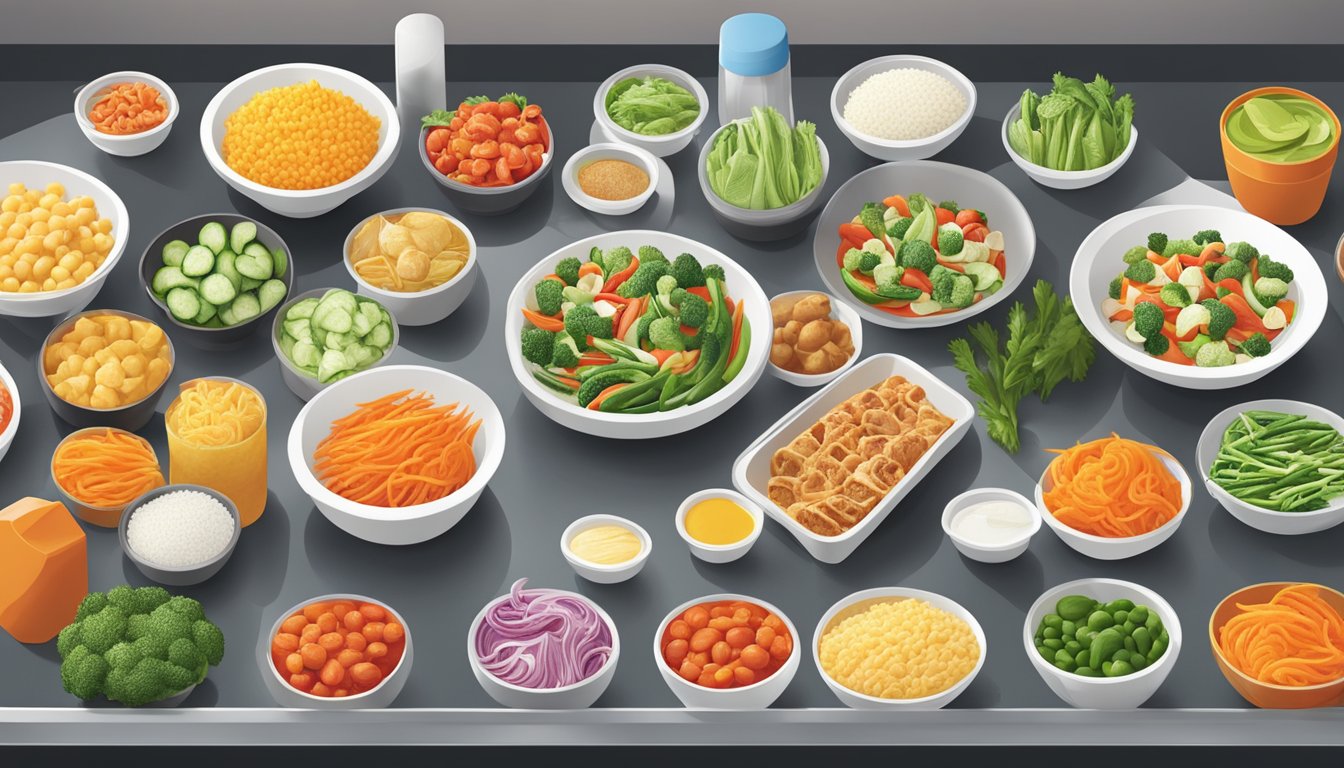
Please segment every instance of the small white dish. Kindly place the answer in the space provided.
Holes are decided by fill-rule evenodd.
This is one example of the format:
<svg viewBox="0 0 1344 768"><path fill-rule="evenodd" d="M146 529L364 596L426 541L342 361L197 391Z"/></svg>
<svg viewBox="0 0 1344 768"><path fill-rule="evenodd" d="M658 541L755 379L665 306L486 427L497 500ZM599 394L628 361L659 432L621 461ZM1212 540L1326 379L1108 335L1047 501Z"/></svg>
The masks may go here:
<svg viewBox="0 0 1344 768"><path fill-rule="evenodd" d="M602 130L615 141L634 146L660 158L667 157L680 151L689 145L708 115L709 101L706 91L699 81L683 70L659 64L643 64L625 68L608 77L596 90L593 103L595 117ZM616 83L629 78L646 76L658 77L683 87L695 96L699 105L699 113L691 124L679 131L664 135L648 136L627 130L616 124L607 112L607 94Z"/></svg>
<svg viewBox="0 0 1344 768"><path fill-rule="evenodd" d="M618 516L606 514L595 514L579 518L569 525L562 534L560 545L563 556L579 576L596 583L605 584L615 584L631 579L640 572L649 558L652 548L652 539L645 529L632 521ZM614 525L628 530L640 540L641 547L638 553L628 561L612 564L600 564L585 560L572 551L570 544L574 538L585 530L603 525Z"/></svg>
<svg viewBox="0 0 1344 768"><path fill-rule="evenodd" d="M687 544L692 554L703 561L718 564L731 562L744 556L752 547L760 535L763 528L764 513L759 505L736 491L722 488L711 488L693 494L685 499L677 510L675 521L677 532ZM712 545L701 542L690 535L685 526L685 519L691 508L700 502L715 498L722 498L737 504L750 515L753 521L752 531L740 541L724 545Z"/></svg>
<svg viewBox="0 0 1344 768"><path fill-rule="evenodd" d="M6 455L13 442L19 426L22 409L21 397L16 383L12 376L4 366L0 363L0 385L9 393L11 412L9 422L0 433L0 460Z"/></svg>
<svg viewBox="0 0 1344 768"><path fill-rule="evenodd" d="M1267 533L1282 535L1299 535L1322 531L1344 523L1344 496L1335 498L1324 509L1300 512L1281 512L1253 505L1234 497L1209 477L1209 472L1219 452L1223 435L1231 423L1244 411L1263 410L1303 415L1331 426L1344 434L1344 418L1325 408L1308 403L1282 399L1263 399L1244 403L1228 408L1213 417L1200 436L1196 450L1200 475L1209 494L1237 519L1248 526Z"/></svg>
<svg viewBox="0 0 1344 768"><path fill-rule="evenodd" d="M373 299L389 311L398 326L419 326L433 324L446 318L463 303L476 283L478 273L476 264L479 259L477 244L469 228L460 220L443 211L422 207L408 207L383 211L364 218L347 235L342 248L342 261L357 286L357 293ZM355 236L369 219L378 215L387 216L404 214L412 212L425 212L444 217L465 234L468 246L468 258L458 273L449 280L435 287L417 292L398 292L376 287L365 281L356 271L349 257L350 248Z"/></svg>
<svg viewBox="0 0 1344 768"><path fill-rule="evenodd" d="M889 55L868 60L852 68L838 79L831 93L830 108L833 119L840 130L861 152L884 161L901 161L926 159L940 152L958 138L968 125L976 110L977 96L975 85L958 70L938 60L918 55ZM873 75L899 68L911 68L932 72L945 78L961 91L967 103L965 112L952 125L929 137L910 140L893 140L877 138L860 132L843 117L844 106L853 90ZM969 198L965 204L973 205Z"/></svg>
<svg viewBox="0 0 1344 768"><path fill-rule="evenodd" d="M1134 583L1109 578L1088 578L1065 583L1045 592L1027 612L1024 624L1024 648L1031 663L1051 690L1065 702L1079 709L1117 710L1137 708L1151 697L1162 684L1174 666L1181 647L1182 633L1178 616L1170 604L1153 591ZM1067 672L1045 661L1037 651L1033 642L1035 633L1046 614L1053 613L1057 602L1063 597L1074 594L1087 596L1104 603L1118 599L1127 599L1146 606L1156 612L1169 636L1168 649L1155 661L1143 669L1122 677L1088 677Z"/></svg>
<svg viewBox="0 0 1344 768"><path fill-rule="evenodd" d="M658 186L660 173L660 164L657 157L638 146L613 142L592 144L574 153L565 164L562 171L562 185L568 195L577 205L598 214L617 216L632 213L640 209L651 198ZM593 197L584 192L578 183L578 175L581 169L590 163L602 160L618 160L628 162L644 170L650 179L647 188L636 196L623 200L606 200Z"/></svg>
<svg viewBox="0 0 1344 768"><path fill-rule="evenodd" d="M1164 451L1159 451L1158 457L1180 484L1182 499L1181 507L1173 518L1155 530L1134 537L1103 537L1079 531L1058 521L1048 509L1043 497L1048 481L1049 466L1044 471L1035 488L1035 504L1041 519L1066 545L1086 556L1100 560L1118 560L1133 557L1155 548L1173 535L1182 522L1190 506L1192 489L1190 477L1178 460Z"/></svg>
<svg viewBox="0 0 1344 768"><path fill-rule="evenodd" d="M154 150L165 141L180 111L180 104L172 88L164 81L148 73L136 71L117 71L92 80L77 93L74 103L74 115L82 132L94 146L111 155L125 157L139 156ZM167 105L168 113L163 122L148 130L133 134L117 135L102 133L95 129L88 117L92 105L103 95L103 91L113 85L140 81L157 89Z"/></svg>
<svg viewBox="0 0 1344 768"><path fill-rule="evenodd" d="M801 663L801 640L795 625L783 612L771 604L757 598L739 594L724 593L709 595L684 602L668 614L657 627L653 639L654 661L664 681L686 708L693 709L726 710L756 710L768 708L787 688L795 676ZM778 670L768 677L748 686L723 689L706 688L686 680L668 665L662 654L661 641L664 630L684 612L696 604L738 600L752 603L781 618L794 642L790 656Z"/></svg>
<svg viewBox="0 0 1344 768"><path fill-rule="evenodd" d="M1034 181L1041 185L1055 189L1068 190L1084 188L1097 184L1113 175L1126 163L1133 153L1138 140L1138 129L1132 125L1128 145L1117 158L1099 168L1077 171L1059 171L1035 164L1024 158L1013 149L1008 138L1010 125L1016 121L1020 114L1020 104L1015 104L1004 119L1001 130L1001 140L1006 151L1015 164Z"/></svg>
<svg viewBox="0 0 1344 768"><path fill-rule="evenodd" d="M967 491L951 499L945 507L941 521L944 532L960 553L970 559L985 563L1003 563L1011 560L1026 552L1032 538L1041 528L1041 515L1035 504L1019 493L1007 489L987 487ZM952 524L959 513L975 504L995 501L1005 501L1020 505L1027 513L1031 521L1018 538L1004 544L990 545L970 540L955 533Z"/></svg>
<svg viewBox="0 0 1344 768"><path fill-rule="evenodd" d="M785 370L770 362L768 366L769 372L777 378L799 387L815 387L824 385L837 378L857 362L862 352L862 320L858 313L848 304L822 291L800 290L779 294L771 299L771 303L778 299L806 296L819 293L827 296L830 300L832 309L831 318L844 323L849 329L853 346L853 352L844 364L832 371L820 374L806 374ZM771 331L773 337L773 327Z"/></svg>

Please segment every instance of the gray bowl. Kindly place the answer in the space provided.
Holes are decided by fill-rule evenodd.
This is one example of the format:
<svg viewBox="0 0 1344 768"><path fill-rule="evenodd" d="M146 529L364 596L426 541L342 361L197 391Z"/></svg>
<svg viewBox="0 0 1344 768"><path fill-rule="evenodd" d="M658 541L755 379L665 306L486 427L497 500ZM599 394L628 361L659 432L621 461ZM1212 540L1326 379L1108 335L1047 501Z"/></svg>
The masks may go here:
<svg viewBox="0 0 1344 768"><path fill-rule="evenodd" d="M37 374L43 392L54 412L63 420L77 428L85 428L97 426L113 427L134 432L145 426L155 415L158 403L175 367L175 350L170 337L164 332L170 355L170 371L162 383L142 400L113 409L91 409L71 403L56 395L47 379L42 362L45 350L56 339L71 329L80 318L91 315L117 315L128 319L154 323L150 319L133 313L110 309L100 309L76 313L55 326L45 339L38 359Z"/></svg>
<svg viewBox="0 0 1344 768"><path fill-rule="evenodd" d="M274 317L271 336L274 353L280 364L283 380L293 393L306 402L318 393L335 382L324 384L296 367L281 350L279 340L285 314L292 305L307 298L318 298L333 288L318 288L290 297L280 305ZM392 341L387 353L377 361L362 370L370 370L386 363L399 344L399 324L394 314L388 309L392 322ZM361 295L362 299L374 301L387 310L382 302L367 295Z"/></svg>
<svg viewBox="0 0 1344 768"><path fill-rule="evenodd" d="M710 136L703 146L699 157L697 174L700 187L714 216L725 230L739 239L758 242L776 241L795 235L807 229L821 207L823 189L829 175L830 161L828 150L821 138L817 137L821 163L821 179L815 188L801 199L781 208L765 210L755 210L737 207L721 199L710 187L707 175L707 159L723 127Z"/></svg>
<svg viewBox="0 0 1344 768"><path fill-rule="evenodd" d="M203 486L191 484L169 484L145 493L126 506L117 530L121 548L126 557L148 578L158 583L170 586L189 586L203 582L217 573L230 558L240 537L241 529L240 516L235 504L224 494ZM234 523L232 537L223 552L205 563L187 567L172 567L155 564L140 557L130 546L127 533L129 522L135 510L146 503L165 494L184 490L197 491L210 495L226 507Z"/></svg>
<svg viewBox="0 0 1344 768"><path fill-rule="evenodd" d="M270 249L282 249L288 255L288 267L283 279L287 288L287 299L294 287L294 255L285 242L273 229L251 218L233 213L215 213L193 217L172 225L152 240L142 254L139 266L140 285L170 325L182 329L185 336L194 346L212 348L232 345L248 337L278 310L279 305L246 322L232 326L217 328L205 327L182 322L172 316L163 300L152 291L151 284L155 272L163 266L161 254L164 245L173 240L183 240L189 243L194 242L202 226L208 222L218 222L230 229L239 222L248 221L257 227L257 240Z"/></svg>
<svg viewBox="0 0 1344 768"><path fill-rule="evenodd" d="M100 507L87 504L71 495L57 480L53 470L50 477L59 495L70 511L79 519L91 525L107 528L118 527L127 506ZM65 436L58 444L52 456L67 442L89 432L102 432L112 429L107 427L93 427L76 430ZM161 464L150 442L137 434L128 432L131 436L144 443L157 464Z"/></svg>
<svg viewBox="0 0 1344 768"><path fill-rule="evenodd" d="M430 127L422 128L418 140L418 155L424 168L438 183L444 193L457 208L465 212L481 215L498 215L510 212L518 207L540 188L540 182L549 175L556 156L555 136L550 123L543 118L542 122L550 140L549 149L544 155L542 167L521 182L509 186L484 188L468 186L449 179L437 170L429 160L425 144Z"/></svg>

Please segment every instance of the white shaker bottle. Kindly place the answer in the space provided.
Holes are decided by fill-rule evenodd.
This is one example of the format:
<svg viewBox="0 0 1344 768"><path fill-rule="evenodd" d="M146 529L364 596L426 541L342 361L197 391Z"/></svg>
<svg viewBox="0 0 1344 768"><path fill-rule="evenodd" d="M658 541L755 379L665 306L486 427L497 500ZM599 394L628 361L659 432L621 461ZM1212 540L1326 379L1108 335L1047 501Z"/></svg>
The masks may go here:
<svg viewBox="0 0 1344 768"><path fill-rule="evenodd" d="M446 90L444 47L445 42L443 22L437 15L418 12L402 18L395 27L395 62L397 111L401 125L417 133L421 118L433 110L445 108Z"/></svg>
<svg viewBox="0 0 1344 768"><path fill-rule="evenodd" d="M745 13L728 18L721 26L719 47L718 114L721 125L750 115L753 107L774 107L790 126L794 122L792 106L790 61L787 29L781 20L772 15L760 13Z"/></svg>

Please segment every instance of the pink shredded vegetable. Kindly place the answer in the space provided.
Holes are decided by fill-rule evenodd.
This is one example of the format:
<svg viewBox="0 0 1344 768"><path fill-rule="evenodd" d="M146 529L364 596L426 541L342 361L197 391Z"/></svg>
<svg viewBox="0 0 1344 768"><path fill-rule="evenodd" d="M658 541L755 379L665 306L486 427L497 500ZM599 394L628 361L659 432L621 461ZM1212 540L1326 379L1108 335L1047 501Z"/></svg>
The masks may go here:
<svg viewBox="0 0 1344 768"><path fill-rule="evenodd" d="M611 628L587 599L544 589L523 590L526 578L514 582L507 598L500 601L487 612L478 630L474 643L475 654L483 669L504 682L530 689L554 689L578 683L598 673L611 657L613 638Z"/></svg>

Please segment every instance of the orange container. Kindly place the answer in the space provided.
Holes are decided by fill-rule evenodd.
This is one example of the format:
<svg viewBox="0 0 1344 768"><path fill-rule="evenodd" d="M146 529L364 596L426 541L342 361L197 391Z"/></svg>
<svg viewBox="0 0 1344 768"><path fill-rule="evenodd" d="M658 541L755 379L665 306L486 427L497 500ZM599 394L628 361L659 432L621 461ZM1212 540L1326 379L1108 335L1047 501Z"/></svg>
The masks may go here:
<svg viewBox="0 0 1344 768"><path fill-rule="evenodd" d="M266 403L260 392L245 382L227 377L210 376L185 382L181 386L182 392L196 388L199 382L206 382L209 387L228 387L236 384L256 399L261 409L260 424L251 432L228 440L205 443L184 438L175 427L175 415L182 400L182 394L168 407L165 418L169 450L170 484L194 484L213 489L227 496L238 507L241 526L248 527L264 513L268 494L267 473L268 456L267 451Z"/></svg>
<svg viewBox="0 0 1344 768"><path fill-rule="evenodd" d="M1220 138L1228 178L1236 198L1248 212L1279 225L1299 224L1313 217L1321 207L1338 153L1341 125L1336 113L1321 100L1303 91L1288 87L1272 86L1255 89L1238 96L1224 110L1220 119ZM1251 98L1270 94L1284 94L1306 99L1322 108L1334 123L1334 133L1331 145L1322 155L1304 162L1292 163L1271 162L1253 156L1236 147L1227 135L1226 126L1232 111Z"/></svg>
<svg viewBox="0 0 1344 768"><path fill-rule="evenodd" d="M1236 604L1265 604L1283 588L1295 585L1291 582L1271 582L1247 586L1224 598L1214 610L1209 623L1209 638L1215 660L1225 678L1248 702L1260 708L1283 709L1299 709L1336 706L1344 704L1344 676L1333 681L1310 686L1287 686L1262 682L1249 676L1230 664L1224 656L1218 642L1218 635L1224 624L1240 612ZM1344 593L1322 585L1317 585L1321 598L1344 615Z"/></svg>

